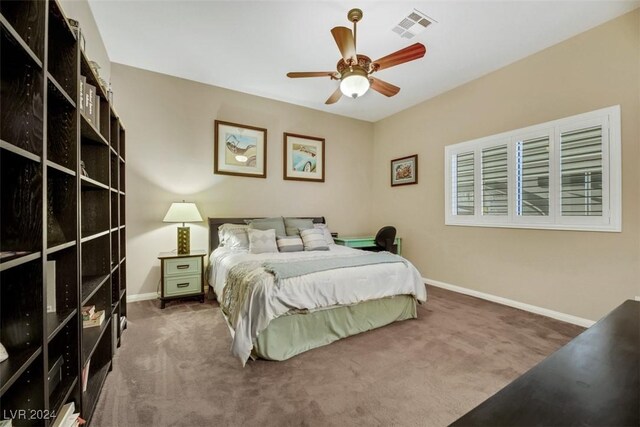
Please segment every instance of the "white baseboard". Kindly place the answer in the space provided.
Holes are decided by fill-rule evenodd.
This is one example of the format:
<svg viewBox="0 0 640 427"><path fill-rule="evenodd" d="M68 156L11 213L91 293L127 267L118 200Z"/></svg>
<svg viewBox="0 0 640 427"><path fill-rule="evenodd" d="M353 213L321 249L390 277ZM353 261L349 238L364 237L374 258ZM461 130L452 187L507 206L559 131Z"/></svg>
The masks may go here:
<svg viewBox="0 0 640 427"><path fill-rule="evenodd" d="M423 281L427 284L459 293L475 297L530 312L577 325L585 327L589 327L593 325L595 321L590 320L532 305L489 294L482 292L470 289L423 277Z"/></svg>
<svg viewBox="0 0 640 427"><path fill-rule="evenodd" d="M150 292L152 293L137 294L131 295L127 295L127 302L132 302L148 300L157 299L159 295L155 292Z"/></svg>

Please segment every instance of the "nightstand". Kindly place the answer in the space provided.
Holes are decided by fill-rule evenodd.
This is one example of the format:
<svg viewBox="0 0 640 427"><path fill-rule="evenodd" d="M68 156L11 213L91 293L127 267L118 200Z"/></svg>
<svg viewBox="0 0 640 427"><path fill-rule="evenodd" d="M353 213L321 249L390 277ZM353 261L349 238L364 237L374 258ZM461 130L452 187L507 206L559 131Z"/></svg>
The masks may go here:
<svg viewBox="0 0 640 427"><path fill-rule="evenodd" d="M165 302L169 300L190 297L199 297L202 304L204 301L204 273L203 264L206 251L202 250L195 250L185 254L178 254L174 252L161 252L158 256L161 262L161 277L162 283L160 296L161 304L161 309L165 309Z"/></svg>

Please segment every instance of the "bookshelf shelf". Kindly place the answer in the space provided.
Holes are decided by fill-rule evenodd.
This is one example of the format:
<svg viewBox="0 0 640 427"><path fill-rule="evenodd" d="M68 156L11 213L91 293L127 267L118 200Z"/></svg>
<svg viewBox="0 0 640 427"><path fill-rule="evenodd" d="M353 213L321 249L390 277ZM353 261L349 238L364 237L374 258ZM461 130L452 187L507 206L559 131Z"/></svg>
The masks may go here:
<svg viewBox="0 0 640 427"><path fill-rule="evenodd" d="M92 143L102 145L108 147L109 145L106 139L101 135L99 131L90 121L84 113L81 113L81 135L83 139L83 142Z"/></svg>
<svg viewBox="0 0 640 427"><path fill-rule="evenodd" d="M83 393L83 400L90 402L89 412L92 413L95 408L99 395L100 391L102 388L106 379L109 370L111 366L111 360L109 362L89 374L90 376L87 387L87 391Z"/></svg>
<svg viewBox="0 0 640 427"><path fill-rule="evenodd" d="M18 352L12 354L10 358L0 364L0 394L4 394L5 391L12 386L14 382L18 379L42 352L42 347L32 346L23 349Z"/></svg>
<svg viewBox="0 0 640 427"><path fill-rule="evenodd" d="M83 330L83 361L86 365L86 361L90 359L94 354L101 340L104 336L106 331L110 331L111 318L110 317L110 311L107 306L100 309L105 311L105 315L109 315L99 327L85 328Z"/></svg>
<svg viewBox="0 0 640 427"><path fill-rule="evenodd" d="M57 335L77 313L77 309L67 309L63 311L59 312L47 313L47 319L48 337L47 339L49 342L54 339Z"/></svg>
<svg viewBox="0 0 640 427"><path fill-rule="evenodd" d="M0 148L3 149L30 160L39 163L41 160L40 156L34 154L3 140L0 140Z"/></svg>
<svg viewBox="0 0 640 427"><path fill-rule="evenodd" d="M65 403L73 401L84 419L90 420L100 391L110 367L115 347L120 345L126 318L126 302L121 295L126 289L126 265L119 247L124 247L124 182L124 130L99 78L79 44L80 30L71 28L58 0L2 1L0 5L0 72L2 81L0 127L0 249L0 340L9 353L9 360L0 363L0 405L3 419L12 411L58 412ZM107 312L107 317L100 328L83 329L81 310L85 303ZM96 90L94 123L84 111L87 97L81 87L84 77ZM83 392L81 371L91 358L87 391ZM12 425L42 425L42 420L13 419ZM54 421L48 420L43 425L51 427Z"/></svg>
<svg viewBox="0 0 640 427"><path fill-rule="evenodd" d="M82 281L82 286L83 306L91 299L100 288L109 278L109 273L104 275L88 276L83 276Z"/></svg>
<svg viewBox="0 0 640 427"><path fill-rule="evenodd" d="M31 51L32 55L41 60L44 56L44 26L45 6L44 2L32 1L10 2L4 2L0 3L0 20L12 29L24 43L25 49Z"/></svg>
<svg viewBox="0 0 640 427"><path fill-rule="evenodd" d="M47 159L46 164L47 166L60 172L65 173L73 177L77 176L76 175L76 172L63 166L58 164L53 161Z"/></svg>
<svg viewBox="0 0 640 427"><path fill-rule="evenodd" d="M61 85L57 81L54 76L47 72L47 78L48 82L52 89L51 94L60 98L65 101L69 103L72 108L76 108L76 103Z"/></svg>
<svg viewBox="0 0 640 427"><path fill-rule="evenodd" d="M41 252L30 253L30 252L20 256L16 256L8 259L0 264L0 272L2 272L29 262L39 259L41 256Z"/></svg>
<svg viewBox="0 0 640 427"><path fill-rule="evenodd" d="M5 19L4 15L6 8L12 2L3 2L2 7L2 15L0 15L0 24L3 29L7 33L7 37L13 39L14 43L18 44L24 53L24 55L28 55L35 65L42 69L42 61L40 58L43 54L43 47L39 46L40 55L38 55L33 51L31 47L18 32L10 22ZM44 31L43 27L41 31Z"/></svg>
<svg viewBox="0 0 640 427"><path fill-rule="evenodd" d="M107 185L95 180L85 176L81 176L81 181L82 189L85 190L99 190L97 189L109 190L109 187Z"/></svg>
<svg viewBox="0 0 640 427"><path fill-rule="evenodd" d="M54 413L59 413L61 407L65 404L77 383L77 377L71 377L65 376L58 385L51 393L49 400L49 406Z"/></svg>
<svg viewBox="0 0 640 427"><path fill-rule="evenodd" d="M87 236L82 238L81 243L86 243L98 238L102 237L108 234L110 230L98 231L93 230L86 233L88 234Z"/></svg>
<svg viewBox="0 0 640 427"><path fill-rule="evenodd" d="M46 255L50 255L62 250L75 246L77 241L75 240L69 242L58 245L47 249L46 253L48 254Z"/></svg>
<svg viewBox="0 0 640 427"><path fill-rule="evenodd" d="M39 157L42 155L44 103L43 71L41 65L34 63L33 58L27 54L20 44L14 40L4 25L0 25L2 27L0 37L0 50L2 54L2 60L0 64L0 71L2 83L2 91L0 91L0 102L3 111L0 122L0 138Z"/></svg>

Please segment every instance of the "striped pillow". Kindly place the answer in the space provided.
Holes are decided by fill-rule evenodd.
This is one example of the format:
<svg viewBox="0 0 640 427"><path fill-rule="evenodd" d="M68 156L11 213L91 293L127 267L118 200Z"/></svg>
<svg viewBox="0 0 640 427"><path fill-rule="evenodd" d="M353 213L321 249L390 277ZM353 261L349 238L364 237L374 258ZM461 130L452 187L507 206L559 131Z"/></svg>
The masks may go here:
<svg viewBox="0 0 640 427"><path fill-rule="evenodd" d="M277 244L279 252L294 252L303 251L304 249L303 243L302 239L298 236L278 236L277 239Z"/></svg>
<svg viewBox="0 0 640 427"><path fill-rule="evenodd" d="M319 229L314 228L312 229L301 230L300 233L304 246L304 250L307 251L330 250L325 239L323 231Z"/></svg>

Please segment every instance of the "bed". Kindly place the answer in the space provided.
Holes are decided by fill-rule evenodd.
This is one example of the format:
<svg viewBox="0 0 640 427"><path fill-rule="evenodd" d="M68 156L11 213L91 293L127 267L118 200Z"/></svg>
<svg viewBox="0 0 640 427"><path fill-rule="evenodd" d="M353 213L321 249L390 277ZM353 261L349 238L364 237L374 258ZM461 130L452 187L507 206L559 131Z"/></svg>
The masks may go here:
<svg viewBox="0 0 640 427"><path fill-rule="evenodd" d="M245 364L249 358L260 358L280 361L343 338L399 321L417 317L416 303L426 301L426 289L419 273L412 264L403 258L387 253L380 254L374 263L368 264L374 254L330 243L328 251L251 254L243 249L220 247L218 228L223 224L242 224L255 218L209 218L209 257L208 282L220 304L232 337L231 353ZM307 265L332 266L297 275L296 268ZM315 224L325 224L324 217L307 218ZM289 277L277 269L294 270L293 276Z"/></svg>

